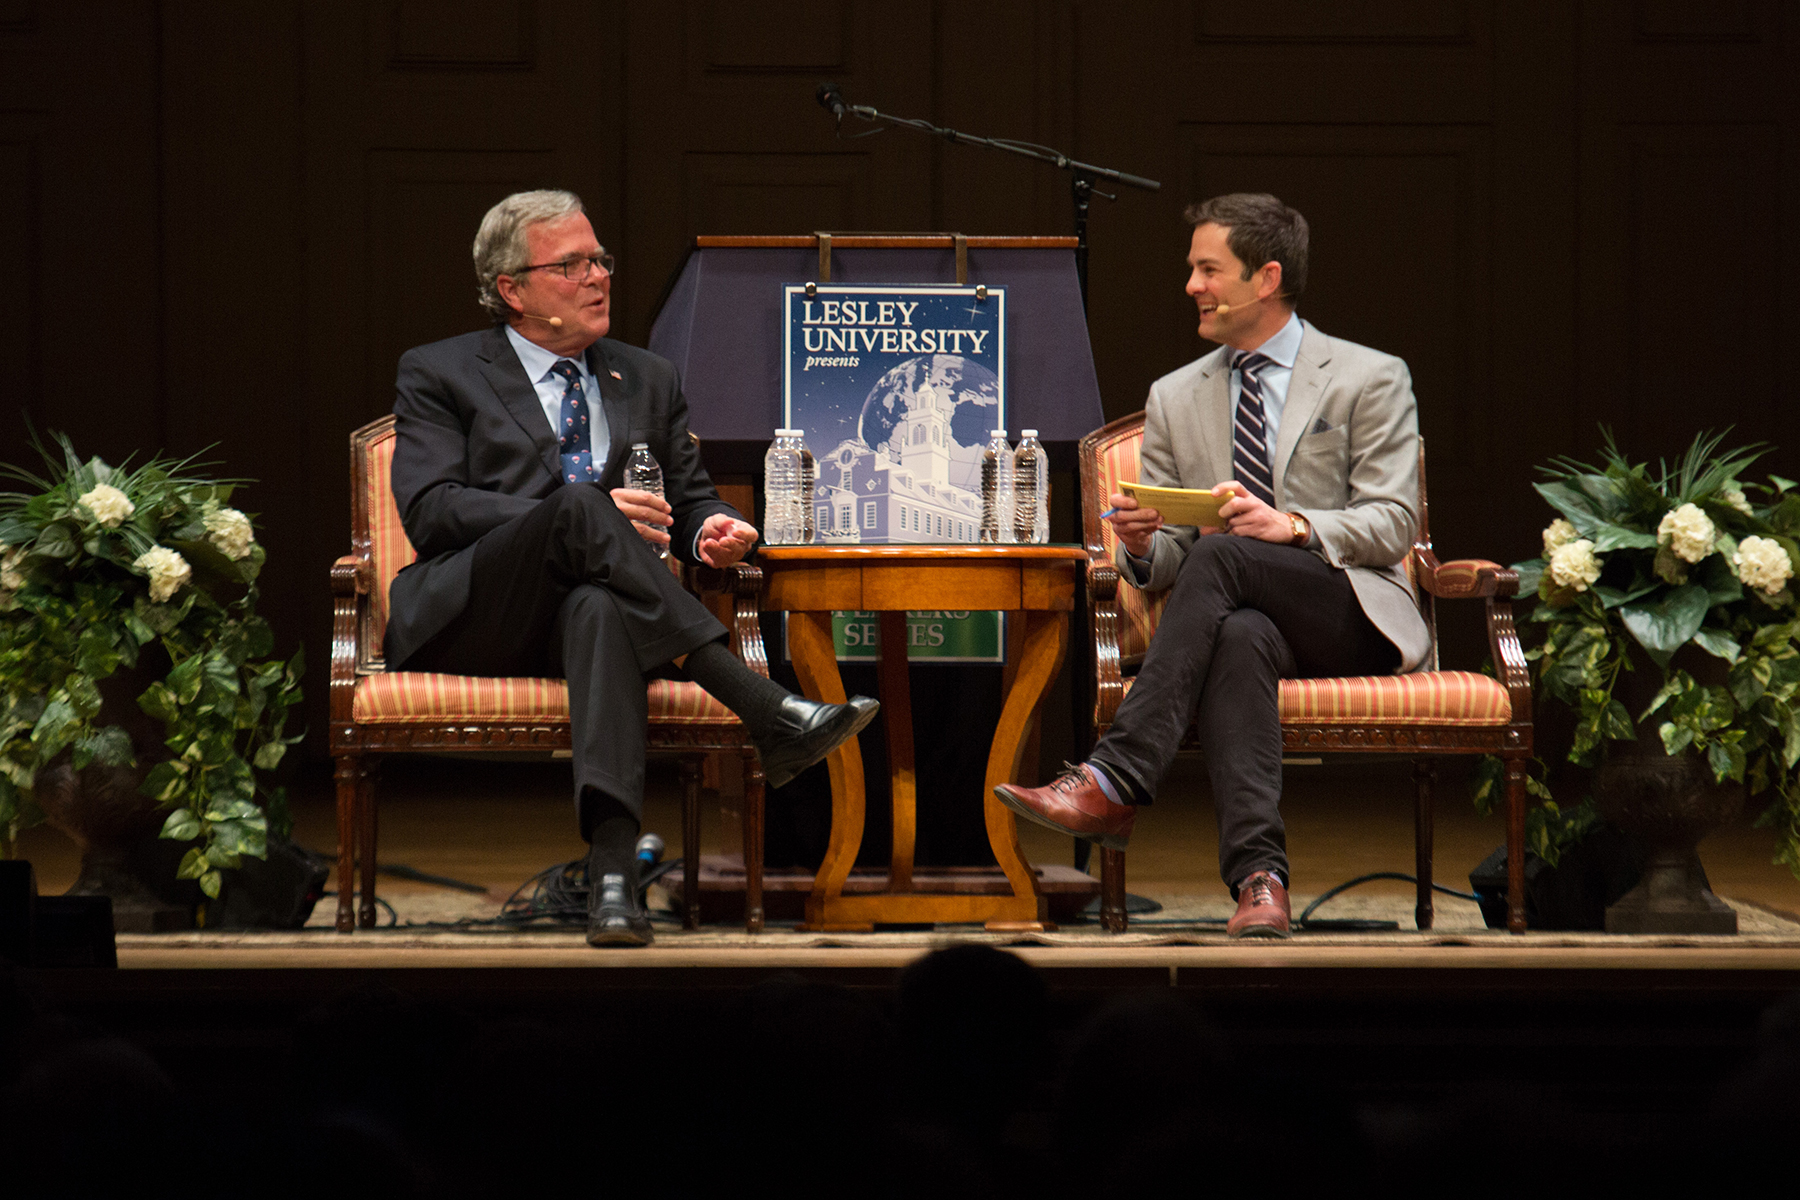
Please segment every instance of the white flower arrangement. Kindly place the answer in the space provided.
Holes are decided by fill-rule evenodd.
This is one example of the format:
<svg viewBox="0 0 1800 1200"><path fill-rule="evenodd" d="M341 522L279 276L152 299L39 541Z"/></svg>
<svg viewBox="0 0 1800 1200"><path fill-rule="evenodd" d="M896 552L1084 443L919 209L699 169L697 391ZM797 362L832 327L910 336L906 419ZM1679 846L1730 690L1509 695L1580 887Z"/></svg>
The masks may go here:
<svg viewBox="0 0 1800 1200"><path fill-rule="evenodd" d="M1753 535L1742 538L1731 560L1738 578L1745 586L1759 589L1769 596L1779 595L1794 572L1793 565L1785 549L1773 539Z"/></svg>
<svg viewBox="0 0 1800 1200"><path fill-rule="evenodd" d="M1598 581L1601 573L1601 561L1593 550L1594 543L1587 539L1578 539L1559 547L1549 556L1547 572L1554 583L1561 587L1572 588L1578 592L1586 591L1588 586Z"/></svg>
<svg viewBox="0 0 1800 1200"><path fill-rule="evenodd" d="M1553 520L1542 532L1543 554L1546 559L1553 555L1557 550L1578 540L1579 534L1576 528L1569 520L1560 517Z"/></svg>
<svg viewBox="0 0 1800 1200"><path fill-rule="evenodd" d="M77 503L88 510L103 528L116 529L136 512L136 507L125 492L109 484L97 483L92 489L79 496Z"/></svg>
<svg viewBox="0 0 1800 1200"><path fill-rule="evenodd" d="M133 567L148 576L150 583L150 599L157 603L166 602L192 578L192 568L179 552L160 546L154 546L133 560Z"/></svg>
<svg viewBox="0 0 1800 1200"><path fill-rule="evenodd" d="M253 529L249 518L239 510L227 507L221 507L206 512L204 519L209 541L228 558L235 561L248 557L255 542Z"/></svg>
<svg viewBox="0 0 1800 1200"><path fill-rule="evenodd" d="M1698 755L1715 781L1739 783L1768 802L1760 822L1776 830L1777 859L1800 876L1800 590L1800 483L1771 473L1765 482L1745 482L1749 468L1772 448L1758 445L1722 450L1722 435L1701 433L1680 456L1651 465L1627 459L1609 432L1597 462L1560 458L1547 465L1535 490L1580 537L1570 542L1560 519L1543 531L1544 557L1516 564L1523 590L1534 590L1541 602L1525 626L1539 635L1530 648L1539 703L1563 706L1576 717L1566 757L1582 767L1597 768L1614 742L1638 740L1672 755ZM1616 693L1623 673L1646 666L1661 676L1661 688L1646 709ZM1584 828L1593 808L1585 803L1544 822L1547 844L1562 846ZM1478 779L1498 780L1501 764L1497 758L1482 765Z"/></svg>
<svg viewBox="0 0 1800 1200"><path fill-rule="evenodd" d="M1665 514L1658 525L1657 536L1659 545L1668 545L1678 557L1689 563L1698 563L1713 553L1718 533L1713 522L1696 504L1688 502Z"/></svg>

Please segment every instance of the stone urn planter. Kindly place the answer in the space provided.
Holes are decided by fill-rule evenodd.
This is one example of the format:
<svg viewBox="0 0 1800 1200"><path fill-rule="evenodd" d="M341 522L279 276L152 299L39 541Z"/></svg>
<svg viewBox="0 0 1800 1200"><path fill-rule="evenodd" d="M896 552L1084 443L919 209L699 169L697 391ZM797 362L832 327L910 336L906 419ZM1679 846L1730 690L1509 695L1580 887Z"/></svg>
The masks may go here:
<svg viewBox="0 0 1800 1200"><path fill-rule="evenodd" d="M180 848L157 837L169 812L139 790L152 764L168 756L157 735L158 726L138 708L134 698L167 671L166 655L148 653L137 669L120 671L97 684L103 699L102 720L123 727L132 739L136 766L91 764L77 771L66 751L37 773L33 793L49 824L69 837L81 851L81 873L66 895L107 895L112 901L114 927L117 932L148 933L191 928L198 891L194 884L173 878ZM156 659L154 671L145 669Z"/></svg>
<svg viewBox="0 0 1800 1200"><path fill-rule="evenodd" d="M1660 715L1636 724L1636 741L1612 741L1594 779L1594 802L1605 819L1640 843L1646 855L1639 883L1605 911L1608 933L1653 934L1737 934L1737 912L1711 892L1696 849L1702 838L1739 816L1745 801L1744 786L1735 782L1719 783L1703 758L1692 752L1666 754L1659 733ZM1634 717L1654 698L1661 674L1641 651L1632 652L1633 671L1623 674L1615 694ZM1705 685L1725 683L1724 663L1686 647L1672 661Z"/></svg>
<svg viewBox="0 0 1800 1200"><path fill-rule="evenodd" d="M1612 753L1595 778L1595 804L1607 820L1636 839L1647 851L1639 884L1606 910L1605 926L1608 933L1651 934L1737 934L1737 913L1710 891L1695 847L1707 834L1733 820L1743 810L1744 790L1741 784L1717 784L1710 769L1695 754L1666 755L1657 747L1657 753Z"/></svg>

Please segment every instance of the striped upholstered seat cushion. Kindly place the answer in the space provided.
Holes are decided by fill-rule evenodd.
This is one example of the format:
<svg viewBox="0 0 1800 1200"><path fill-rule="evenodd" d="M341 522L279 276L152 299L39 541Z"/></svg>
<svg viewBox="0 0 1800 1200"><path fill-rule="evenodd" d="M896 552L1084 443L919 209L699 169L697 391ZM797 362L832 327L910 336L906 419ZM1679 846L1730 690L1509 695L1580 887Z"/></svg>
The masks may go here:
<svg viewBox="0 0 1800 1200"><path fill-rule="evenodd" d="M415 672L393 672L361 677L356 684L353 715L356 723L389 724L420 722L538 721L566 725L570 719L566 682L551 678L503 678ZM650 681L648 693L650 723L654 724L735 725L738 717L696 684L690 682L659 679Z"/></svg>
<svg viewBox="0 0 1800 1200"><path fill-rule="evenodd" d="M1491 677L1473 672L1441 671L1388 676L1282 680L1280 686L1280 713L1283 724L1348 725L1497 726L1511 721L1510 700L1503 685Z"/></svg>

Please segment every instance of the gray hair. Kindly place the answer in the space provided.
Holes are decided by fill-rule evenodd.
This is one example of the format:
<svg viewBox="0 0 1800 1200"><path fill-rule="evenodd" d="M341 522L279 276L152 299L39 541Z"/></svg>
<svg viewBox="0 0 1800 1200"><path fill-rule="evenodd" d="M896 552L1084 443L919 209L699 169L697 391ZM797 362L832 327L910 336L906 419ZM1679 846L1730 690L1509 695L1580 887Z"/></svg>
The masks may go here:
<svg viewBox="0 0 1800 1200"><path fill-rule="evenodd" d="M529 264L526 230L530 226L585 211L580 197L566 190L535 190L511 194L492 207L483 218L473 244L473 261L478 284L478 300L484 310L498 322L509 321L515 313L497 291L497 278L503 274L513 274Z"/></svg>

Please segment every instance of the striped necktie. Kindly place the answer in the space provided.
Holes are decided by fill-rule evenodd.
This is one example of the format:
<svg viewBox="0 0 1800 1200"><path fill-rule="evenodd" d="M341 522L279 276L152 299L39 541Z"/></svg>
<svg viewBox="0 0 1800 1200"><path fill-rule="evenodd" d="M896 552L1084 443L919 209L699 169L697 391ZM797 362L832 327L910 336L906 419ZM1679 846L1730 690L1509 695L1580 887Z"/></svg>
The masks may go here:
<svg viewBox="0 0 1800 1200"><path fill-rule="evenodd" d="M599 476L592 459L588 409L580 371L574 362L565 359L555 362L550 371L566 381L566 388L562 399L559 449L564 483L595 482Z"/></svg>
<svg viewBox="0 0 1800 1200"><path fill-rule="evenodd" d="M1234 424L1232 466L1235 478L1266 504L1274 506L1273 480L1271 470L1263 392L1258 373L1273 362L1259 353L1243 352L1234 357L1233 366L1240 374L1240 391Z"/></svg>

